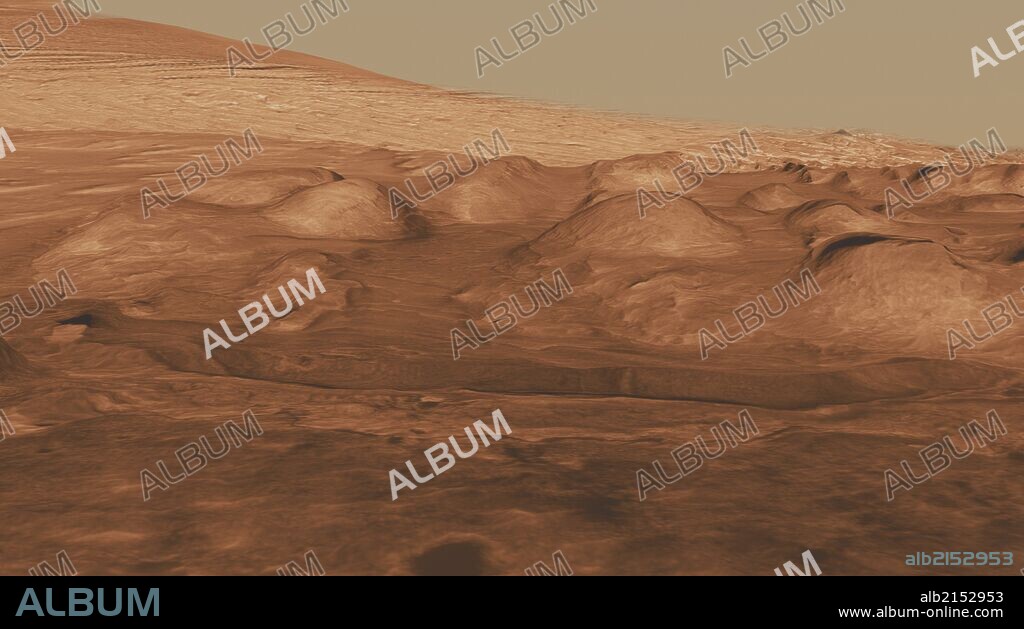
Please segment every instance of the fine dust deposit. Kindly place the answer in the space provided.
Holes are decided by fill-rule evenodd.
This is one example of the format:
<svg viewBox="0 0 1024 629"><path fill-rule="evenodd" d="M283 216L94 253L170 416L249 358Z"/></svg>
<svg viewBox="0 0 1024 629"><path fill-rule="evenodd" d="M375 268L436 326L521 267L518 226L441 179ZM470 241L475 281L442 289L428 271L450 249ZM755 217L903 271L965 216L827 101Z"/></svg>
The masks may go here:
<svg viewBox="0 0 1024 629"><path fill-rule="evenodd" d="M800 130L614 113L426 86L283 48L92 12L30 50L20 44L14 28L40 14L56 25L55 3L18 0L0 6L2 110L0 336L0 516L4 520L0 573L21 575L64 551L79 575L262 575L304 570L332 575L517 575L552 572L578 575L771 575L807 565L825 575L963 574L964 568L911 565L906 558L920 551L1024 551L1024 357L1024 295L1024 157L1014 137L1001 150L980 118L971 152L857 129ZM840 14L764 60L736 67L732 83L812 49L855 9ZM597 10L512 63L491 64L487 75L522 71L560 39L601 23ZM976 155L985 158L931 193L931 166ZM1021 566L971 567L971 574L1016 574ZM253 60L228 70L230 46ZM993 75L1020 72L1020 62L984 68ZM359 17L355 0L348 11L316 28ZM914 200L887 209L887 189ZM706 59L723 83L720 49Z"/></svg>

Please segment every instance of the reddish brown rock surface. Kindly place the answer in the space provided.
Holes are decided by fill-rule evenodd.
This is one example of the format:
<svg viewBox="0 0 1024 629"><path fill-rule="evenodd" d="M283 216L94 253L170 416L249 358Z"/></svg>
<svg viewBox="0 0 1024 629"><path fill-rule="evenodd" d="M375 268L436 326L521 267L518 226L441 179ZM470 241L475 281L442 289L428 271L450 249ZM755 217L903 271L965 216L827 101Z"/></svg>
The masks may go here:
<svg viewBox="0 0 1024 629"><path fill-rule="evenodd" d="M883 190L943 154L942 148L873 135L751 129L762 153L640 221L635 190L669 173L688 154L739 134L737 128L598 113L444 91L285 51L229 80L222 38L134 21L92 18L1 69L2 124L18 148L0 162L0 242L5 253L0 298L7 300L65 268L78 293L5 335L0 344L0 403L18 432L0 443L0 512L4 525L0 573L18 574L66 549L81 574L266 574L314 549L328 574L517 573L561 549L577 574L765 574L810 548L825 574L1017 573L1007 568L945 569L905 567L905 554L933 550L1023 551L1021 322L950 362L946 332L1012 292L1024 306L1022 155L1011 152L892 221L885 216ZM500 127L513 152L392 222L387 192L428 165ZM224 318L238 328L237 309L315 266L328 292L255 335L205 361L202 331ZM452 361L450 331L560 267L575 291L500 337ZM144 503L139 474L184 446L252 408L266 433ZM882 473L905 459L921 474L917 451L996 408L1009 434L889 503ZM139 191L204 153L251 127L264 151L175 205L142 219ZM410 459L423 468L423 451L500 407L513 433L392 503L387 473ZM749 408L761 434L675 484L638 500L636 470L671 462L670 451ZM719 319L736 328L731 311L811 268L823 293L703 362L697 333ZM0 10L0 38L11 48L13 25L50 4L21 2Z"/></svg>

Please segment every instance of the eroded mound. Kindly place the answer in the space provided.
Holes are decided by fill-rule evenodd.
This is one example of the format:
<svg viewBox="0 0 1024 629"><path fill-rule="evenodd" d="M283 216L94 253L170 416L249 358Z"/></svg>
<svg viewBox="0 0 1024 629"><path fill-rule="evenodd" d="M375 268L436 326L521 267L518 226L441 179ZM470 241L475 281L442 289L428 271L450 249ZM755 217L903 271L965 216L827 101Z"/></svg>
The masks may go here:
<svg viewBox="0 0 1024 629"><path fill-rule="evenodd" d="M1000 297L999 289L985 272L950 252L945 246L929 240L893 237L871 233L863 233L836 238L821 244L814 252L812 266L815 275L827 296L810 304L818 316L823 316L822 328L844 335L864 334L867 345L903 340L898 350L936 348L944 345L946 329L979 312Z"/></svg>
<svg viewBox="0 0 1024 629"><path fill-rule="evenodd" d="M433 221L441 218L462 223L497 223L530 219L553 219L567 212L568 195L573 195L572 177L566 178L563 171L573 172L577 169L555 169L547 167L529 158L515 156L500 158L478 166L470 175L455 178L450 186L441 188L432 199L422 204L422 213ZM464 155L459 157L459 163L464 172L471 172L471 161ZM575 196L580 198L583 194L581 189ZM424 185L423 190L427 190L430 186Z"/></svg>
<svg viewBox="0 0 1024 629"><path fill-rule="evenodd" d="M659 208L652 208L647 217L641 220L637 215L636 194L624 194L588 207L561 222L531 243L530 248L541 254L559 254L571 250L616 256L629 256L656 255L678 257L701 255L713 256L717 254L732 251L742 246L743 236L739 228L720 218L699 203L685 198L676 199Z"/></svg>
<svg viewBox="0 0 1024 629"><path fill-rule="evenodd" d="M898 183L903 177L912 177L917 170L912 167L872 169L852 169L839 171L823 183L833 190L838 192L854 194L865 197L883 197L885 189Z"/></svg>
<svg viewBox="0 0 1024 629"><path fill-rule="evenodd" d="M203 187L189 194L189 201L234 207L252 207L274 203L303 189L345 179L340 174L325 168L314 168L288 168L269 170L247 171L236 173L229 171L221 177L211 178ZM212 163L215 170L223 167L213 158Z"/></svg>
<svg viewBox="0 0 1024 629"><path fill-rule="evenodd" d="M58 268L62 266L74 267L74 280L112 297L139 296L139 286L148 287L176 275L199 277L207 275L210 268L233 269L238 267L240 253L246 251L238 245L237 234L266 234L274 231L273 225L255 215L227 216L209 206L199 206L184 199L162 214L145 221L141 220L128 208L119 208L106 212L97 219L77 228L37 260L40 266Z"/></svg>
<svg viewBox="0 0 1024 629"><path fill-rule="evenodd" d="M975 168L972 172L960 178L954 178L950 189L959 195L1008 194L1020 195L1024 194L1024 165L1016 164L999 164Z"/></svg>
<svg viewBox="0 0 1024 629"><path fill-rule="evenodd" d="M590 189L598 191L623 191L640 187L652 187L654 179L659 179L667 188L676 189L675 178L672 171L691 159L677 152L666 152L655 154L633 155L618 160L604 160L596 162L589 167Z"/></svg>
<svg viewBox="0 0 1024 629"><path fill-rule="evenodd" d="M392 219L387 192L383 187L371 181L360 179L346 179L300 190L263 212L264 217L296 234L350 240L393 240L408 237L415 225L423 226L422 219L413 215L407 215L397 220Z"/></svg>
<svg viewBox="0 0 1024 629"><path fill-rule="evenodd" d="M785 220L786 227L812 241L817 241L823 238L830 238L851 232L874 231L883 231L893 228L884 216L853 205L833 200L820 200L807 203L787 214Z"/></svg>
<svg viewBox="0 0 1024 629"><path fill-rule="evenodd" d="M806 201L787 184L773 183L756 188L743 195L740 199L740 204L753 209L766 212L793 207Z"/></svg>

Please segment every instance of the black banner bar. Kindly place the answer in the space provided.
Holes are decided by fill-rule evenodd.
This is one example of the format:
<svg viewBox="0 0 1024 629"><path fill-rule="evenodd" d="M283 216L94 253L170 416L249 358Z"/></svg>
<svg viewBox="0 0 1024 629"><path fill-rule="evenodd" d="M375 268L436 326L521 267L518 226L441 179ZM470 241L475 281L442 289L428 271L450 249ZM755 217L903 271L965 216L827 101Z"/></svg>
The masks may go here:
<svg viewBox="0 0 1024 629"><path fill-rule="evenodd" d="M805 579L682 577L675 581L653 585L637 580L632 593L620 583L590 579L554 587L549 583L532 591L518 591L522 587L479 580L474 584L461 583L444 593L455 609L478 608L480 615L509 607L545 609L555 605L565 612L606 617L607 611L619 611L622 617L658 615L711 622L797 623L801 626L851 625L882 622L1020 624L1024 581L1018 578L976 577L869 578L843 577ZM4 627L57 620L65 626L74 626L77 620L138 624L167 623L181 627L184 622L267 623L298 620L342 622L364 618L425 622L438 613L439 597L433 586L403 580L359 582L342 576L308 579L238 577L0 578L0 615ZM495 588L513 588L511 595L499 595Z"/></svg>

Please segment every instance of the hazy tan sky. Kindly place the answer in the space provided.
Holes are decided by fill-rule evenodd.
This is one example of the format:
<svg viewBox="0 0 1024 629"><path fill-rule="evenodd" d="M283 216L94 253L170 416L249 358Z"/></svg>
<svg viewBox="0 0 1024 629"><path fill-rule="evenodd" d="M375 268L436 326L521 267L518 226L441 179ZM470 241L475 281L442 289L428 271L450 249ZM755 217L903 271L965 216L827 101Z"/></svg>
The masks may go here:
<svg viewBox="0 0 1024 629"><path fill-rule="evenodd" d="M599 108L699 120L704 119L790 127L870 129L954 145L984 134L993 125L1014 146L1024 145L1024 123L1021 118L1024 54L983 69L980 78L974 79L971 50L993 36L1003 53L1015 50L1006 29L1024 18L1024 5L1013 1L951 2L931 0L843 0L846 9L748 67L736 66L734 76L726 80L723 47L730 46L742 53L738 38L746 38L755 54L764 50L757 28L787 12L798 29L804 25L795 0L594 0L598 10L498 68L490 66L479 80L474 50L497 36L507 52L515 47L508 28L540 11L553 26L548 7L557 0L482 1L478 0L348 0L351 11L293 42L289 49L331 58L380 73L443 87L498 93ZM301 27L305 22L301 0L100 0L105 14L177 25L239 39L246 37L265 44L260 28L292 11Z"/></svg>

